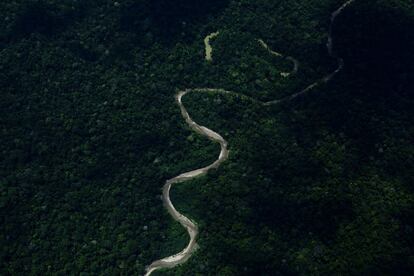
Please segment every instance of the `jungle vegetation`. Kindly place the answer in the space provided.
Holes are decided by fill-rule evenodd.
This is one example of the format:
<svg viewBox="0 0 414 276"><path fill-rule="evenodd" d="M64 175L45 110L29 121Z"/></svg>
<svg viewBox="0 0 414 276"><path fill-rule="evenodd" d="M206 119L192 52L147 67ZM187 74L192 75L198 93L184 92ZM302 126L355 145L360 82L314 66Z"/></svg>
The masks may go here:
<svg viewBox="0 0 414 276"><path fill-rule="evenodd" d="M328 55L325 47L331 12L344 3L339 0L228 0L224 1L156 0L92 0L9 0L0 3L0 275L141 275L152 261L180 251L189 239L180 225L172 220L162 205L161 190L165 180L186 171L211 163L220 151L218 146L190 131L183 121L173 97L179 89L202 87L223 88L263 100L277 99L295 92L335 69L336 64ZM175 269L157 272L161 275L411 275L414 271L414 86L414 3L410 0L356 0L338 19L333 29L335 50L345 61L345 69L330 82L291 102L266 108L238 98L221 95L192 94L185 98L185 103L194 120L220 133L229 141L230 157L220 168L204 177L175 186L172 191L172 201L200 226L199 250L187 263ZM298 74L284 79L279 73L289 70L290 63L272 56L256 42L257 37L265 40L273 49L296 58L301 64ZM213 42L213 62L204 61L203 37L217 29L221 33Z"/></svg>

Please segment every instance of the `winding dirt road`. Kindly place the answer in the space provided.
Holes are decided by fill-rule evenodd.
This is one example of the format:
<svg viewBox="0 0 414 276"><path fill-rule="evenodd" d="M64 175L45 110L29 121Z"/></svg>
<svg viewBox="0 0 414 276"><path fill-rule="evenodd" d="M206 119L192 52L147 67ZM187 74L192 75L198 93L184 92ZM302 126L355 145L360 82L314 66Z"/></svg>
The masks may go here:
<svg viewBox="0 0 414 276"><path fill-rule="evenodd" d="M205 48L205 57L206 61L212 61L212 50L213 50L211 45L210 42L211 39L219 35L219 31L212 33L206 36L204 40Z"/></svg>
<svg viewBox="0 0 414 276"><path fill-rule="evenodd" d="M273 55L279 57L284 58L287 60L291 61L293 64L293 68L291 72L282 72L279 74L283 77L288 77L292 75L297 73L299 68L300 63L294 58L290 56L286 56L286 57L282 54L278 52L271 50L269 46L261 39L258 39L258 41L261 45Z"/></svg>
<svg viewBox="0 0 414 276"><path fill-rule="evenodd" d="M182 116L190 128L195 132L207 137L214 142L220 144L221 150L218 159L208 166L191 171L183 173L171 179L167 180L163 188L163 202L165 207L172 217L182 225L187 231L190 237L187 247L177 254L155 261L147 267L145 276L148 276L156 270L166 268L171 268L186 262L197 248L196 240L199 232L197 225L188 218L176 210L170 199L170 191L173 184L187 181L206 174L211 169L218 168L223 162L227 160L229 153L227 141L218 133L204 126L199 125L193 121L182 102L182 98L186 95L193 92L204 93L214 93L229 94L246 99L265 106L276 104L293 99L324 83L328 82L343 68L344 64L343 60L334 53L333 48L332 30L335 19L346 7L356 0L349 0L338 9L332 13L327 45L329 55L337 60L338 66L336 70L297 93L281 99L267 102L262 102L236 92L229 91L222 89L207 88L189 89L181 91L176 94L176 101L181 111ZM211 54L212 50L209 42L211 38L216 36L220 33L216 32L206 37L205 41L206 51L206 61L212 60ZM285 57L293 62L294 68L291 73L287 73L286 77L298 71L299 64L294 58ZM264 41L258 40L262 46L269 50L273 55L282 56L281 54L271 50Z"/></svg>

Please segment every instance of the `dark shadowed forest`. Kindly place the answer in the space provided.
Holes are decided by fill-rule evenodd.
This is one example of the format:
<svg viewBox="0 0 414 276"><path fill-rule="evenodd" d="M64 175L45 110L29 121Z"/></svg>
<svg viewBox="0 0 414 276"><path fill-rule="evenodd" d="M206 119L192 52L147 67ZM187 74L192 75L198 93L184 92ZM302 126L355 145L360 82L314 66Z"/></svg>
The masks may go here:
<svg viewBox="0 0 414 276"><path fill-rule="evenodd" d="M218 145L190 130L182 118L173 96L181 89L200 87L223 88L263 101L282 98L297 92L335 69L337 63L327 54L326 45L332 12L343 4L343 0L113 0L13 0L0 2L0 275L143 275L150 262L181 251L188 243L187 232L164 210L161 189L167 179L213 162L221 151ZM414 275L414 4L412 0L355 0L337 19L332 27L335 53L344 59L344 68L334 79L291 101L267 107L236 97L220 94L190 94L183 100L194 121L218 132L229 142L230 158L205 176L175 185L171 191L171 198L177 209L196 222L199 228L198 249L186 263L173 269L156 271L157 275ZM261 38L273 49L300 61L298 73L288 78L279 75L292 67L287 60L273 56L256 41ZM203 38L216 30L221 32L213 41L213 61L206 62Z"/></svg>

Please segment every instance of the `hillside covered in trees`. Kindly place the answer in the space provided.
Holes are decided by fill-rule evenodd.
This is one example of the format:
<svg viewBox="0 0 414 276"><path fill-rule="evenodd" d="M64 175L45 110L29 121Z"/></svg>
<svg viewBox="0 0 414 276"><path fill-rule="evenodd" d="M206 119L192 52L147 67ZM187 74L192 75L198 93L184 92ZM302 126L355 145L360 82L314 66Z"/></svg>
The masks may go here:
<svg viewBox="0 0 414 276"><path fill-rule="evenodd" d="M181 173L208 165L218 157L219 146L190 130L182 118L174 97L178 90L201 87L221 88L264 101L282 98L297 92L336 69L336 62L327 54L326 45L332 12L344 3L340 0L120 0L12 0L0 2L0 275L143 275L150 262L181 251L188 242L187 232L165 211L160 195L165 181ZM344 59L344 68L334 79L291 101L266 107L240 97L217 94L190 94L183 100L193 120L220 133L229 142L230 158L206 176L175 185L171 191L171 198L177 209L196 222L199 228L198 250L186 263L173 269L156 271L155 275L413 275L414 271L414 66L414 5L412 0L355 0L337 19L332 27L335 53ZM297 59L301 63L297 74L286 78L279 74L290 70L291 62L271 55L256 40L261 38L274 50ZM212 40L213 61L205 62L203 38L216 30L221 34Z"/></svg>

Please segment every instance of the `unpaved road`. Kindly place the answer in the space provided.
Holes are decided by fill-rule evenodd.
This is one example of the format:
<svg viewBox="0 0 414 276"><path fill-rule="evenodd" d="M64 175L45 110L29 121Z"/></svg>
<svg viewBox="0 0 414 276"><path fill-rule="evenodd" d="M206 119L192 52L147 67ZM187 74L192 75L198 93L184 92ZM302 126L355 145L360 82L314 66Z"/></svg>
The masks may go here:
<svg viewBox="0 0 414 276"><path fill-rule="evenodd" d="M227 159L229 154L227 141L218 133L204 126L199 125L191 119L181 99L186 95L193 92L204 93L223 93L248 99L252 101L266 106L276 104L293 99L305 93L319 85L329 81L343 68L344 64L342 59L336 56L333 50L332 28L336 17L349 5L356 0L349 0L338 9L332 13L327 45L329 55L333 58L337 59L338 65L337 69L320 80L310 85L301 91L282 99L266 102L261 102L238 93L221 89L208 88L188 89L178 92L176 96L176 101L181 111L182 116L190 128L197 133L206 137L220 145L221 149L220 154L216 161L206 167L183 173L171 179L167 180L163 188L163 202L165 207L172 217L182 225L187 231L190 237L187 247L177 254L155 261L147 267L146 276L148 276L156 270L164 268L171 268L186 262L197 248L196 240L199 232L197 225L188 218L176 210L170 199L170 190L173 184L187 181L206 174L210 169L217 168ZM210 38L218 35L218 32L212 34L205 39L206 51L206 60L212 60L211 54L212 49L209 43ZM282 55L271 50L264 41L258 41L274 55ZM294 65L293 73L297 73L299 63L295 59L291 58Z"/></svg>

